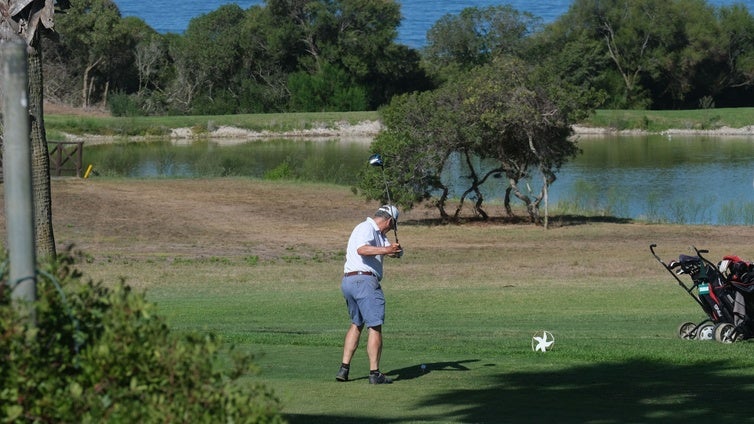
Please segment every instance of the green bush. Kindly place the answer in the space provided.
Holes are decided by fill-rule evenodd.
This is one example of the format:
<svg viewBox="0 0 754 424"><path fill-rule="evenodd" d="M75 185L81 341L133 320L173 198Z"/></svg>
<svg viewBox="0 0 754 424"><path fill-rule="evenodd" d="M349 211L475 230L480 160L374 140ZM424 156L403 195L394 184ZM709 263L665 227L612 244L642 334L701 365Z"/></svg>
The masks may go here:
<svg viewBox="0 0 754 424"><path fill-rule="evenodd" d="M251 356L230 351L233 365L220 372L215 365L222 353L220 340L211 335L190 334L179 336L172 334L163 319L156 315L152 304L121 281L112 288L84 279L74 266L74 255L69 252L39 271L37 285L37 301L30 305L12 305L7 275L3 272L0 288L0 417L3 422L69 422L92 423L108 422L247 423L282 423L278 402L267 388L240 379L253 371ZM36 318L36 325L30 325L19 312L26 310L30 307Z"/></svg>
<svg viewBox="0 0 754 424"><path fill-rule="evenodd" d="M292 166L288 161L281 163L276 167L265 172L263 178L266 180L286 180L295 179L296 176Z"/></svg>
<svg viewBox="0 0 754 424"><path fill-rule="evenodd" d="M141 116L145 115L144 111L142 110L136 97L121 92L117 92L110 95L108 102L108 106L113 116Z"/></svg>
<svg viewBox="0 0 754 424"><path fill-rule="evenodd" d="M290 91L289 110L293 112L341 111L362 111L367 109L367 95L365 89L352 82L349 77L347 72L332 65L324 64L319 72L313 75L303 71L291 74L288 78L288 90Z"/></svg>

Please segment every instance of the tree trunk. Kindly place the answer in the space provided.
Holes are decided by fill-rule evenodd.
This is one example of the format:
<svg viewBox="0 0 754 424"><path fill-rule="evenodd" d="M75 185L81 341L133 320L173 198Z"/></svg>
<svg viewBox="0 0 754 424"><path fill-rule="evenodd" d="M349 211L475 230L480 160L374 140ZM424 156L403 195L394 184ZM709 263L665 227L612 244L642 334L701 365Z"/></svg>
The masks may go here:
<svg viewBox="0 0 754 424"><path fill-rule="evenodd" d="M104 107L107 107L107 103L109 88L109 80L107 80L105 85L102 103Z"/></svg>
<svg viewBox="0 0 754 424"><path fill-rule="evenodd" d="M92 89L93 82L94 78L92 77L90 82L89 74L100 62L103 58L99 58L93 63L87 66L84 73L83 77L82 98L83 107L89 107L89 101Z"/></svg>
<svg viewBox="0 0 754 424"><path fill-rule="evenodd" d="M50 164L46 134L44 126L43 103L43 82L40 37L37 36L28 50L29 72L29 107L31 131L32 178L33 198L35 221L35 236L37 255L38 259L54 258L56 253L52 221L51 193L50 180Z"/></svg>

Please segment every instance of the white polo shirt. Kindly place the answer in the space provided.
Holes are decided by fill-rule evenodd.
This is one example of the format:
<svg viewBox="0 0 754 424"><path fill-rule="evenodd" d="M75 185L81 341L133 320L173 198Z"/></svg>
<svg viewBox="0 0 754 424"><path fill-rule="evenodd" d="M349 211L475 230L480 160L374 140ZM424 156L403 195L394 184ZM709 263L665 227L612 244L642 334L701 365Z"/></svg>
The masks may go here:
<svg viewBox="0 0 754 424"><path fill-rule="evenodd" d="M376 223L371 217L367 217L366 220L356 226L349 237L344 268L344 273L359 271L372 271L381 281L383 273L383 255L367 256L362 256L357 253L358 248L362 246L368 245L380 247L391 246L389 240L380 231Z"/></svg>

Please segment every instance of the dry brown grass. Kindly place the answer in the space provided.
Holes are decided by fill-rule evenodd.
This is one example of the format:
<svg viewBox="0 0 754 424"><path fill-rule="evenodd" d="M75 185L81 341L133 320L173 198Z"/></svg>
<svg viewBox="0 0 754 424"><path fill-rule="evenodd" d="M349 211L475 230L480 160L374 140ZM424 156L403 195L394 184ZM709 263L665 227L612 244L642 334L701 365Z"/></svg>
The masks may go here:
<svg viewBox="0 0 754 424"><path fill-rule="evenodd" d="M90 256L89 267L97 277L127 274L131 280L148 286L158 281L179 280L186 275L209 279L221 269L226 281L249 281L249 272L265 273L259 278L286 280L307 271L322 280L337 278L346 241L353 226L375 211L379 204L364 201L345 187L240 179L138 180L76 179L53 179L53 208L55 235L59 250L72 243ZM647 281L670 278L649 254L648 245L654 242L665 260L687 252L690 245L709 249L714 260L732 252L746 258L754 258L753 229L746 227L659 225L572 220L556 223L550 230L524 223L512 224L502 222L443 225L436 220L436 211L422 207L403 213L398 235L406 250L398 273L415 284L447 285L508 284L547 282L551 284L596 284L606 281ZM276 264L261 271L251 269L242 262L249 257L258 257L260 262ZM164 267L177 261L190 265L166 272ZM212 257L228 259L229 263L211 261ZM5 235L5 219L1 219L0 230Z"/></svg>

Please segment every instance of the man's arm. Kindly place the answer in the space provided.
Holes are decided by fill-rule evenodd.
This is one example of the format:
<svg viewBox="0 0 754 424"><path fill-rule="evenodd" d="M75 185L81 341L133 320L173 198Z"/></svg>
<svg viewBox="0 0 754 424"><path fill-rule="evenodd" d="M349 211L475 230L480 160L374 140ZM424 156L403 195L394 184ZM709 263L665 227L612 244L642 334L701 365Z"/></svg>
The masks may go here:
<svg viewBox="0 0 754 424"><path fill-rule="evenodd" d="M392 255L393 255L401 251L400 244L397 243L382 247L377 246L367 245L363 245L357 249L357 253L362 256Z"/></svg>

